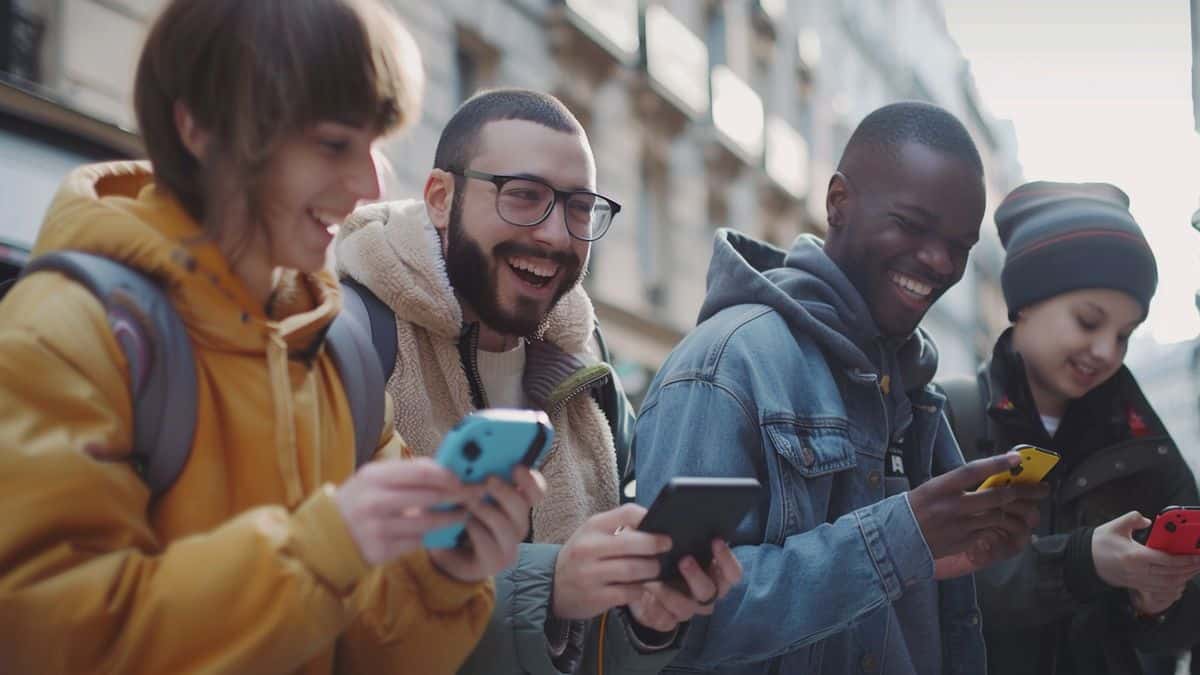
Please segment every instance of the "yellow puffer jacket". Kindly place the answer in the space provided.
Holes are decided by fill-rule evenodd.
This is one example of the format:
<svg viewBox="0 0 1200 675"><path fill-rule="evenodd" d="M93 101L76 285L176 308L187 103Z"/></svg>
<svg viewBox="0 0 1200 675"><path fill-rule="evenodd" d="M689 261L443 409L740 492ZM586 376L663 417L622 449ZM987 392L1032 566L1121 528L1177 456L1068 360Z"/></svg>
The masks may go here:
<svg viewBox="0 0 1200 675"><path fill-rule="evenodd" d="M188 463L173 487L155 503L128 460L132 427L127 367L99 302L83 287L52 271L35 274L15 286L0 305L0 628L0 673L453 673L486 627L493 601L491 583L463 584L442 576L421 551L380 570L366 566L332 499L332 486L353 472L353 424L339 375L324 350L310 363L297 356L312 348L341 306L336 283L328 273L285 280L268 316L252 301L215 246L198 239L199 228L172 199L154 188L144 163L119 163L80 168L69 176L46 217L34 254L67 248L102 254L163 280L193 339L198 377L196 438ZM407 453L388 419L378 456Z"/></svg>

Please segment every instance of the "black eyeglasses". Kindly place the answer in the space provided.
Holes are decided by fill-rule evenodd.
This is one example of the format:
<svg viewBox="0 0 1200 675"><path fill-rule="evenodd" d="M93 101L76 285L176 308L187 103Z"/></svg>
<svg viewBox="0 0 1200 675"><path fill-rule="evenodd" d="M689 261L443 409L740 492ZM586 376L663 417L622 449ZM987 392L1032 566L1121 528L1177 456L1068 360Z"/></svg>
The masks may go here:
<svg viewBox="0 0 1200 675"><path fill-rule="evenodd" d="M520 227L533 227L543 222L552 212L556 204L563 203L566 226L570 235L577 239L590 242L598 240L606 234L616 214L620 212L621 206L613 200L592 192L583 190L559 190L539 179L520 176L498 175L468 169L460 170L449 169L450 173L465 177L489 182L496 186L496 209L499 216L507 223Z"/></svg>

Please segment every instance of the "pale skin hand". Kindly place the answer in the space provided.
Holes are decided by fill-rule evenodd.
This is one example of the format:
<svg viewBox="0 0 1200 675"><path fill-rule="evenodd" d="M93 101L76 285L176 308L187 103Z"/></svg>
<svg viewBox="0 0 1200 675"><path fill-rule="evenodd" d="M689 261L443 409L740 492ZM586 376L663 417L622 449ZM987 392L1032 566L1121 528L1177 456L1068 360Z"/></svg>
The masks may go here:
<svg viewBox="0 0 1200 675"><path fill-rule="evenodd" d="M1174 555L1146 547L1132 538L1133 532L1150 526L1151 522L1135 510L1095 528L1092 539L1093 560L1098 576L1111 586L1140 592L1145 603L1159 605L1168 597L1178 597L1189 580L1200 572L1200 556Z"/></svg>
<svg viewBox="0 0 1200 675"><path fill-rule="evenodd" d="M1165 612L1181 598L1184 590L1183 585L1173 592L1159 593L1145 592L1134 589L1129 590L1131 604L1135 610L1141 614L1154 616Z"/></svg>
<svg viewBox="0 0 1200 675"><path fill-rule="evenodd" d="M421 547L424 534L428 531L464 521L466 513L434 511L431 507L443 503L460 504L470 498L470 494L453 473L428 458L414 459L384 459L367 464L337 489L334 499L350 533L365 561L372 566L388 563Z"/></svg>
<svg viewBox="0 0 1200 675"><path fill-rule="evenodd" d="M639 600L644 591L644 582L658 577L660 566L656 556L670 550L671 542L668 536L635 531L647 509L634 504L627 504L615 509L592 516L570 537L559 552L556 562L551 604L552 616L561 619L578 620L592 618L614 607L631 604Z"/></svg>
<svg viewBox="0 0 1200 675"><path fill-rule="evenodd" d="M503 569L515 561L516 549L529 530L529 511L545 495L545 482L541 475L520 466L514 473L514 486L496 479L482 486L464 486L451 471L428 458L379 460L364 466L336 491L335 501L365 561L374 566L386 564L423 547L422 538L429 531L465 521L470 545L456 549L434 551L429 554L435 565L448 576L463 581L477 581ZM466 508L448 512L433 509L440 504L462 505ZM484 494L491 494L496 503L485 503Z"/></svg>
<svg viewBox="0 0 1200 675"><path fill-rule="evenodd" d="M435 565L448 576L466 582L481 581L513 565L517 559L520 545L529 532L531 511L545 496L546 484L542 474L519 465L514 471L512 484L492 476L483 486L493 501L486 500L482 494L467 501L467 511L470 516L466 524L468 544L456 548L431 550L429 554Z"/></svg>
<svg viewBox="0 0 1200 675"><path fill-rule="evenodd" d="M687 588L686 593L660 581L647 582L640 597L629 605L630 612L637 623L653 630L666 633L674 630L681 624L698 615L708 616L712 614L715 602L728 594L729 590L741 580L743 571L740 563L724 541L714 539L712 543L713 561L705 571L691 555L679 562L679 569Z"/></svg>

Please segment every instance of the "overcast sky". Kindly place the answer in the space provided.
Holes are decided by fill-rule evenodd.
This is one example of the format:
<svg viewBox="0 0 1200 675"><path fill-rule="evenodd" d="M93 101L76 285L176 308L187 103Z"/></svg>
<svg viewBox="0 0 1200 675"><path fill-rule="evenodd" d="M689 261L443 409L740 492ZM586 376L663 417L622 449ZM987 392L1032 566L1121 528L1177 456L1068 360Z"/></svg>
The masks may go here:
<svg viewBox="0 0 1200 675"><path fill-rule="evenodd" d="M969 60L984 101L993 115L1014 121L1020 149L1019 156L1027 180L1097 180L1115 183L1130 195L1134 215L1145 230L1159 262L1160 283L1147 326L1157 340L1167 342L1200 336L1200 318L1192 298L1200 283L1200 234L1190 228L1190 216L1200 205L1200 136L1194 129L1190 90L1191 48L1187 0L945 0L948 27Z"/></svg>

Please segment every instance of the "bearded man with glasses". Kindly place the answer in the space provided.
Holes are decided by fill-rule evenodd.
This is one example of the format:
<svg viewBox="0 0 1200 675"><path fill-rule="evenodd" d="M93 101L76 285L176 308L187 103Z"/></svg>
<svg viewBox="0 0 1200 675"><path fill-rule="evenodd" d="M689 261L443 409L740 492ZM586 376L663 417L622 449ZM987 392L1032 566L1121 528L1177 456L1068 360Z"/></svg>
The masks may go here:
<svg viewBox="0 0 1200 675"><path fill-rule="evenodd" d="M741 579L741 568L727 548L706 570L689 558L679 565L687 587L671 588L655 580L661 570L656 556L670 548L669 539L635 530L646 510L634 504L619 506L619 480L627 464L632 418L598 336L592 304L580 283L593 243L605 235L622 207L596 191L595 163L585 132L571 112L554 97L534 91L509 89L481 93L459 107L441 134L422 200L381 203L359 209L342 227L335 246L339 271L367 303L380 301L395 314L395 356L388 381L398 430L418 454L433 455L445 434L470 410L492 407L538 408L547 411L557 434L542 471L549 485L544 502L533 511L531 539L521 546L517 564L496 578L496 608L483 638L461 673L658 673L673 657L684 626L694 615L712 612L711 604Z"/></svg>

